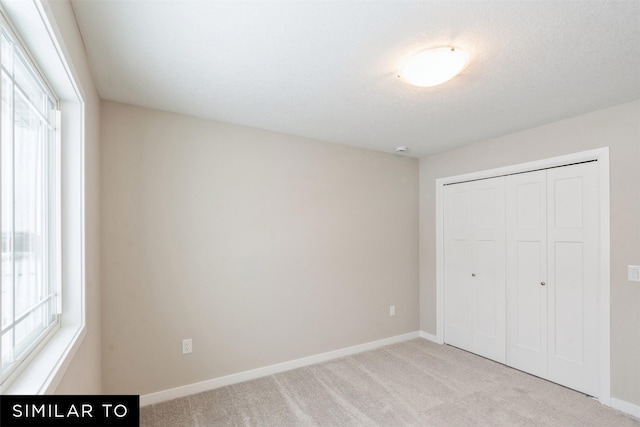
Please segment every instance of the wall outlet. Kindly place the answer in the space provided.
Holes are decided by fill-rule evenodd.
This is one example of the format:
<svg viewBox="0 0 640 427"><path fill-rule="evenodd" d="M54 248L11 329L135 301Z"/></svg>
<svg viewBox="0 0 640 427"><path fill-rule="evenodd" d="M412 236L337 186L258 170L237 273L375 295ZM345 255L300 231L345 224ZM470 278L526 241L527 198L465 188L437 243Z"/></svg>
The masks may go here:
<svg viewBox="0 0 640 427"><path fill-rule="evenodd" d="M631 281L640 282L640 266L634 265L628 265L628 281Z"/></svg>
<svg viewBox="0 0 640 427"><path fill-rule="evenodd" d="M390 305L389 310L389 316L395 316L395 305Z"/></svg>
<svg viewBox="0 0 640 427"><path fill-rule="evenodd" d="M182 354L187 354L192 353L193 349L192 343L192 339L184 339L182 342Z"/></svg>

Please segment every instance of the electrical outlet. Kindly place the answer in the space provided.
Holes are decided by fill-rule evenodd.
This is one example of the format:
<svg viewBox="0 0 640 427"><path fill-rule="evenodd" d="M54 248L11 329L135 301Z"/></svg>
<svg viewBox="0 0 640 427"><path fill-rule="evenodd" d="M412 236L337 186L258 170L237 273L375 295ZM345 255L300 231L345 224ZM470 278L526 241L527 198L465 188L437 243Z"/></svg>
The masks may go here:
<svg viewBox="0 0 640 427"><path fill-rule="evenodd" d="M389 316L395 316L395 305L391 305L389 308Z"/></svg>
<svg viewBox="0 0 640 427"><path fill-rule="evenodd" d="M187 354L192 353L193 349L192 343L192 339L184 339L182 342L182 354Z"/></svg>
<svg viewBox="0 0 640 427"><path fill-rule="evenodd" d="M636 265L628 265L628 281L631 281L640 282L640 266Z"/></svg>

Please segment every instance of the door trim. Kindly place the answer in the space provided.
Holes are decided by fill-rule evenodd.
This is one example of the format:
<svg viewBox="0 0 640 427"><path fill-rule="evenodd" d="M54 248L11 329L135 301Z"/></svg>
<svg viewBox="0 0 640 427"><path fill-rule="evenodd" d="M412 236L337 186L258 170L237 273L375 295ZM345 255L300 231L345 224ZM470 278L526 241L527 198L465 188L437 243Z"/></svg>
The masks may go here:
<svg viewBox="0 0 640 427"><path fill-rule="evenodd" d="M444 344L444 210L443 189L445 185L461 182L561 166L593 160L598 160L598 171L600 203L600 236L600 262L598 322L599 370L599 393L596 397L603 404L611 406L610 329L610 225L609 146L597 149L591 150L530 162L492 169L436 179L435 185L436 209L436 332L435 339L439 344Z"/></svg>

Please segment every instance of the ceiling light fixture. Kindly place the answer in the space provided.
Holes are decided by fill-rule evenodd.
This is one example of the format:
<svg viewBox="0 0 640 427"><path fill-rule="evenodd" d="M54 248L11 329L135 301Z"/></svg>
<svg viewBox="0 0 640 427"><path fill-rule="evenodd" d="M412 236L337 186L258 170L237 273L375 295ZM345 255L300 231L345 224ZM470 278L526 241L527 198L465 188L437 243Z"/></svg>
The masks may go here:
<svg viewBox="0 0 640 427"><path fill-rule="evenodd" d="M468 55L462 50L452 47L444 47L421 52L411 57L403 68L399 76L412 85L423 87L432 87L443 83L451 79L462 71L468 63Z"/></svg>

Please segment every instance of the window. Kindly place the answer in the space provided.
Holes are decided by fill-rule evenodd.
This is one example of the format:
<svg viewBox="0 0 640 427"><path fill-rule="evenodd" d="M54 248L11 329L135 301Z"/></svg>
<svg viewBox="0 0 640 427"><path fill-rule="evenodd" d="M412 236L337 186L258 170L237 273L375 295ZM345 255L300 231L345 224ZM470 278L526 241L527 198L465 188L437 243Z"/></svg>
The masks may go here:
<svg viewBox="0 0 640 427"><path fill-rule="evenodd" d="M57 101L22 51L7 27L3 27L0 34L1 42L1 142L0 160L2 257L1 271L2 277L0 302L1 326L0 355L0 384L6 380L59 325L61 295L60 291L59 200L59 158Z"/></svg>
<svg viewBox="0 0 640 427"><path fill-rule="evenodd" d="M48 203L48 215L32 215L28 230L11 229L12 236L3 234L3 255L11 248L16 258L19 252L28 252L33 260L31 268L39 268L35 292L41 293L27 311L18 314L16 310L2 327L3 339L6 325L16 335L0 341L2 360L0 379L0 394L37 395L55 393L87 335L85 311L88 279L98 281L97 260L98 246L95 239L87 240L85 229L86 218L85 191L97 191L97 172L92 168L89 188L85 187L85 160L89 155L94 165L97 151L99 106L84 57L78 49L81 43L70 2L0 0L0 35L2 46L0 65L6 75L2 88L2 114L12 109L5 125L4 115L0 121L2 136L8 125L12 136L18 144L17 119L31 124L32 131L19 130L34 139L39 134L39 187L34 186L30 200L37 200L41 207ZM96 298L97 287L89 287L89 298ZM4 153L0 150L0 171L4 172ZM4 192L4 174L0 173L0 192ZM92 232L97 236L97 227L91 215ZM4 193L0 199L0 211L5 205ZM97 212L98 205L93 198L91 208ZM4 316L4 307L0 300L0 317ZM5 366L4 356L9 357L10 366ZM91 152L84 151L88 139ZM32 183L36 183L36 177L29 175ZM11 92L4 90L5 80ZM86 245L90 262L86 263ZM85 103L85 92L88 96L89 105ZM19 343L20 336L29 338ZM90 120L84 120L88 112ZM18 75L19 69L26 73Z"/></svg>

